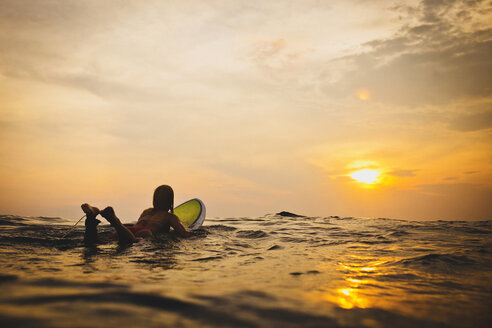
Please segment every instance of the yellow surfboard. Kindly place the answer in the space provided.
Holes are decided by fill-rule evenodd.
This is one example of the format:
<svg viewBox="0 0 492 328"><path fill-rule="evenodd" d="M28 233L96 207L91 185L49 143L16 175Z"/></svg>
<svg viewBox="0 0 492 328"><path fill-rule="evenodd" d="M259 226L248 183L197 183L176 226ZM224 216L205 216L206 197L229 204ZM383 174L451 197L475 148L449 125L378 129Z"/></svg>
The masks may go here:
<svg viewBox="0 0 492 328"><path fill-rule="evenodd" d="M206 211L204 203L200 199L195 198L181 204L175 208L173 212L180 220L184 227L190 230L194 230L200 228L204 222L205 218Z"/></svg>

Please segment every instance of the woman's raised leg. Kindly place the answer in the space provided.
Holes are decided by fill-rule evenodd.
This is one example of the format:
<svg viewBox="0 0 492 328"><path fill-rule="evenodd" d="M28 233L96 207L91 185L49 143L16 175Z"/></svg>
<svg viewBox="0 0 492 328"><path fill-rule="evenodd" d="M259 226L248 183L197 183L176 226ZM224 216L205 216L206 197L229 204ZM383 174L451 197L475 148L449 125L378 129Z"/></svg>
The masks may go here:
<svg viewBox="0 0 492 328"><path fill-rule="evenodd" d="M133 233L122 224L120 220L116 216L114 211L112 207L107 207L99 213L115 228L118 238L119 244L129 244L135 242L136 238Z"/></svg>
<svg viewBox="0 0 492 328"><path fill-rule="evenodd" d="M95 218L100 212L98 208L90 206L90 205L86 203L81 205L82 209L86 215L85 226L86 227L84 237L84 243L87 245L91 245L96 243L99 241L97 231L97 226L101 221Z"/></svg>

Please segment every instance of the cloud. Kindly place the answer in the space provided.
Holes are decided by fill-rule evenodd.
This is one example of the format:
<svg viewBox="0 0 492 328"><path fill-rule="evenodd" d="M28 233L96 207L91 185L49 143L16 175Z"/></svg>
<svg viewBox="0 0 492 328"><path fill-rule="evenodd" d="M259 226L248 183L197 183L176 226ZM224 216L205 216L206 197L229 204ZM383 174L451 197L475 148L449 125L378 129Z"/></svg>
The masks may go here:
<svg viewBox="0 0 492 328"><path fill-rule="evenodd" d="M479 184L467 183L436 183L432 184L423 184L415 185L414 187L419 190L421 191L430 192L442 193L443 194L450 190L457 190L461 187L480 189L480 188L484 188L484 186Z"/></svg>
<svg viewBox="0 0 492 328"><path fill-rule="evenodd" d="M451 120L448 126L450 129L464 132L475 131L492 128L492 108L491 108L483 112L475 113L465 113L458 116Z"/></svg>
<svg viewBox="0 0 492 328"><path fill-rule="evenodd" d="M351 92L361 86L367 86L376 100L392 104L413 105L446 104L458 99L489 96L492 83L490 53L492 53L492 29L490 15L492 4L487 1L423 1L419 7L413 8L418 13L416 22L401 29L390 38L378 39L365 43L366 51L339 59L350 62L353 68L340 83L340 87L344 88L347 92Z"/></svg>
<svg viewBox="0 0 492 328"><path fill-rule="evenodd" d="M106 91L112 92L121 89L117 94L124 96L132 92L130 86L124 86L121 80L122 74L121 70L111 78L109 70L119 58L107 59L101 49L101 43L113 41L100 38L107 31L111 31L112 27L118 24L131 14L131 9L137 10L137 6L131 1L124 1L115 7L113 0L102 3L90 0L85 2L71 1L28 1L22 2L6 0L0 3L0 72L4 77L28 81L35 81L48 84L52 83L74 87L79 87L101 96ZM98 62L103 64L98 67Z"/></svg>
<svg viewBox="0 0 492 328"><path fill-rule="evenodd" d="M253 42L249 55L249 59L261 66L270 67L278 67L288 63L297 55L293 54L290 54L287 52L286 41L283 39L279 39L275 40L266 40Z"/></svg>
<svg viewBox="0 0 492 328"><path fill-rule="evenodd" d="M390 175L398 177L413 177L417 175L414 173L420 170L416 169L412 170L398 169L400 170L396 170L388 172L387 174Z"/></svg>
<svg viewBox="0 0 492 328"><path fill-rule="evenodd" d="M441 218L446 219L464 220L477 219L489 219L492 208L490 200L492 196L492 190L490 186L468 183L457 183L449 182L438 184L424 184L417 186L417 190L407 190L399 192L399 197L385 199L389 206L394 206L397 211L405 211L413 214L407 215L413 217L419 217L437 219ZM415 204L419 204L416 208Z"/></svg>
<svg viewBox="0 0 492 328"><path fill-rule="evenodd" d="M447 212L449 217L456 219L488 219L492 210L492 205L490 202L492 195L492 189L488 186L470 183L457 183L450 182L438 184L424 184L417 186L416 192L427 198L428 210L430 213L434 207L436 211L435 217L443 216L437 212L443 213Z"/></svg>

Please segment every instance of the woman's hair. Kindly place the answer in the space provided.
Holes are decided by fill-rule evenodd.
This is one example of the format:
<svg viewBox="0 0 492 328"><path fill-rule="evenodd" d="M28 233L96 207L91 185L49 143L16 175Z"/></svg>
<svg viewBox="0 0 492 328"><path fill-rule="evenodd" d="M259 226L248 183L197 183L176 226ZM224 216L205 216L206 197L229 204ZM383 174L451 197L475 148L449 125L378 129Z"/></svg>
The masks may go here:
<svg viewBox="0 0 492 328"><path fill-rule="evenodd" d="M174 201L174 194L173 190L170 186L166 185L161 185L155 189L153 197L153 208L156 210L160 210L171 211L171 213L173 213Z"/></svg>

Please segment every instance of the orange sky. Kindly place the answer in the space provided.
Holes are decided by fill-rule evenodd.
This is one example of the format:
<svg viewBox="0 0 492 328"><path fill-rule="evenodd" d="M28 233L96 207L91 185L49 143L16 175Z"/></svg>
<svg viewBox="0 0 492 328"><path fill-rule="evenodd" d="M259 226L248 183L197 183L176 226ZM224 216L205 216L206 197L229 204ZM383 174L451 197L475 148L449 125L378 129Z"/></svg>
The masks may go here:
<svg viewBox="0 0 492 328"><path fill-rule="evenodd" d="M255 216L286 210L314 216L332 215L418 219L490 219L492 192L492 62L492 6L489 1L326 1L11 1L0 1L0 213L75 218L81 215L80 204L86 202L102 207L111 204L125 221L132 221L151 203L152 190L160 184L171 184L175 190L177 203L199 196L206 204L208 216ZM350 175L359 170L372 170L377 177L372 184L356 181Z"/></svg>

